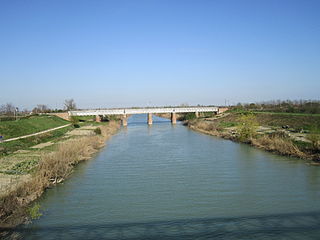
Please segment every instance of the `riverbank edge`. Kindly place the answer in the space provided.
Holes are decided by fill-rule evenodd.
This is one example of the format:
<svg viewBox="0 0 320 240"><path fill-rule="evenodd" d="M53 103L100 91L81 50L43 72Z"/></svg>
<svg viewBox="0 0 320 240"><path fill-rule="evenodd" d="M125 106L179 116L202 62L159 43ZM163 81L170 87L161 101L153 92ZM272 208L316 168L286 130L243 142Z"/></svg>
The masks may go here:
<svg viewBox="0 0 320 240"><path fill-rule="evenodd" d="M282 156L293 157L301 159L308 161L307 163L311 165L320 166L320 162L314 159L312 155L309 155L301 152L295 151L290 152L290 154L287 153L281 150L282 149L277 147L275 148L270 148L269 146L261 144L256 141L252 140L246 141L247 142L240 141L234 136L230 134L218 132L219 131L210 131L202 129L193 125L192 125L191 121L186 120L182 123L192 130L208 135L218 137L236 142L241 143L247 144L253 147L267 151L272 153L277 154Z"/></svg>
<svg viewBox="0 0 320 240"><path fill-rule="evenodd" d="M77 164L86 160L92 159L105 145L110 138L117 133L120 128L120 122L111 121L108 125L102 125L98 127L101 129L101 135L89 136L84 136L69 140L60 142L57 149L49 154L43 155L38 167L30 180L22 183L16 188L0 199L0 238L5 235L7 231L3 231L3 229L10 229L28 221L29 217L28 210L32 203L40 197L44 193L46 189L53 187L68 178Z"/></svg>

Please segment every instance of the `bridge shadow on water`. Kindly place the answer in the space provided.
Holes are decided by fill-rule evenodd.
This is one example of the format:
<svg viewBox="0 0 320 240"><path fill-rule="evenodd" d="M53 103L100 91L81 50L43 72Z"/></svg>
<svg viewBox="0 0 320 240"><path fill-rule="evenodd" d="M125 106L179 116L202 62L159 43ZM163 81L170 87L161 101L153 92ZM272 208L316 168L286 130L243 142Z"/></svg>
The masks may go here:
<svg viewBox="0 0 320 240"><path fill-rule="evenodd" d="M15 236L15 239L129 239L133 240L144 239L228 239L244 239L242 240L254 239L320 239L320 212L307 213L282 214L274 215L252 216L243 217L227 218L189 219L183 220L161 221L134 223L108 224L92 225L71 225L43 227L21 227L13 229L0 228L2 232L6 231Z"/></svg>

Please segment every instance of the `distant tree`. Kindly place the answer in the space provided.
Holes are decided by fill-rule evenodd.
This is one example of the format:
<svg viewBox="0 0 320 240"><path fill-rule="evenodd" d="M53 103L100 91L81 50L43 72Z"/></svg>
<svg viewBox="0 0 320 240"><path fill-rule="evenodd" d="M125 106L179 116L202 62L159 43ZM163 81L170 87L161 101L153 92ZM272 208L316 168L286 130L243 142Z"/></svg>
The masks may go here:
<svg viewBox="0 0 320 240"><path fill-rule="evenodd" d="M16 110L16 108L13 104L9 103L5 103L7 104L1 105L0 109L0 113L4 115L11 116L13 116Z"/></svg>
<svg viewBox="0 0 320 240"><path fill-rule="evenodd" d="M76 110L76 104L74 100L75 99L66 99L64 103L65 110L69 111L72 110Z"/></svg>
<svg viewBox="0 0 320 240"><path fill-rule="evenodd" d="M50 110L47 106L47 105L42 104L38 104L32 111L32 113L36 114L41 113L45 113L50 112Z"/></svg>
<svg viewBox="0 0 320 240"><path fill-rule="evenodd" d="M20 112L24 115L30 114L30 110L29 110L26 108L25 108Z"/></svg>
<svg viewBox="0 0 320 240"><path fill-rule="evenodd" d="M190 105L187 103L182 103L181 102L180 107L188 107Z"/></svg>

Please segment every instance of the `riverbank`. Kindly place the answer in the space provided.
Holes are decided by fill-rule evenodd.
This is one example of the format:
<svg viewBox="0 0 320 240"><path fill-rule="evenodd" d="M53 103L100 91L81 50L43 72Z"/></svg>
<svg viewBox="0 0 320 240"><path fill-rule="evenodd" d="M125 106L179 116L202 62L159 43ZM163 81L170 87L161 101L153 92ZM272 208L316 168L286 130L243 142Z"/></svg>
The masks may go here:
<svg viewBox="0 0 320 240"><path fill-rule="evenodd" d="M7 156L3 162L7 162L8 159L17 159L20 155L18 154L24 154L24 160L15 165L18 170L30 167L23 176L25 177L12 184L2 192L0 202L0 227L13 227L20 224L28 219L27 213L31 208L32 202L42 195L45 189L52 187L57 184L63 182L72 172L74 167L80 162L89 159L103 147L108 139L117 132L120 127L118 122L111 121L108 123L102 123L98 125L94 123L92 126L86 125L82 131L80 127L69 132L62 138L58 142L47 144L42 148L35 151L31 150L23 150L23 152L17 152L11 155ZM17 170L14 174L19 174Z"/></svg>
<svg viewBox="0 0 320 240"><path fill-rule="evenodd" d="M320 156L319 149L315 149L309 138L310 138L310 132L301 130L302 127L308 128L318 120L312 116L307 119L304 115L303 117L305 121L301 123L300 119L295 119L295 117L281 117L270 114L266 117L264 115L256 114L255 119L258 125L256 127L252 136L245 138L240 138L239 127L242 124L239 119L241 114L231 112L213 117L205 118L201 118L186 120L185 123L190 129L210 135L220 137L234 141L249 144L255 147L281 155L295 157L307 160L310 164L319 165L320 163ZM287 124L287 118L290 119L290 125ZM302 116L295 116L298 118Z"/></svg>

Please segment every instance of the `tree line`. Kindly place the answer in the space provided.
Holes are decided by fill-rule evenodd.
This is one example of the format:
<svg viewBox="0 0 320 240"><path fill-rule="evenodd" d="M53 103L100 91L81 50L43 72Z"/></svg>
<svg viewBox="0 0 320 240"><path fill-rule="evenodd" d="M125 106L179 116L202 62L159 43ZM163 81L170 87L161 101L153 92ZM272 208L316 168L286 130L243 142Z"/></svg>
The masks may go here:
<svg viewBox="0 0 320 240"><path fill-rule="evenodd" d="M318 100L274 100L270 101L266 101L255 103L244 103L246 104L239 103L234 107L235 109L244 110L258 111L273 112L297 113L319 114L320 114L320 101Z"/></svg>
<svg viewBox="0 0 320 240"><path fill-rule="evenodd" d="M8 103L0 105L0 116L13 117L17 115L26 115L44 113L61 112L65 111L76 110L77 108L74 99L66 99L64 102L64 108L62 109L52 109L47 106L48 105L43 104L39 104L35 106L32 110L24 109L22 110L18 108L18 107L11 103Z"/></svg>

